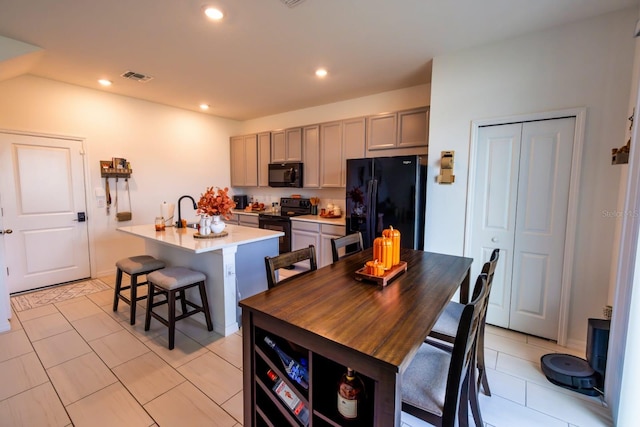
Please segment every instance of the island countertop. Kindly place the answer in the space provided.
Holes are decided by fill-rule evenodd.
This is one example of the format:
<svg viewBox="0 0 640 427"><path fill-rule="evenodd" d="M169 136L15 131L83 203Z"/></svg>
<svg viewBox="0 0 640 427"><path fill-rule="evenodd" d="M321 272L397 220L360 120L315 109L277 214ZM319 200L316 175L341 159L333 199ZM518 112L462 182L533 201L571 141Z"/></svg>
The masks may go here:
<svg viewBox="0 0 640 427"><path fill-rule="evenodd" d="M168 227L163 231L155 231L155 224L145 224L143 225L129 226L119 227L118 230L135 236L147 239L195 253L203 253L250 243L276 238L284 235L285 233L271 230L227 224L225 230L229 235L217 238L195 238L194 234L198 231L193 228L182 228Z"/></svg>

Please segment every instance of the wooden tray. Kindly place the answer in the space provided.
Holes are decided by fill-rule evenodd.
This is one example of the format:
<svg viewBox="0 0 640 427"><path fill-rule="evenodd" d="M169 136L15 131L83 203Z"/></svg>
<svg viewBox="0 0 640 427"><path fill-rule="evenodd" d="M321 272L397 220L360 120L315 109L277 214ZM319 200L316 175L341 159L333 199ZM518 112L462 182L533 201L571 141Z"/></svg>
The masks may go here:
<svg viewBox="0 0 640 427"><path fill-rule="evenodd" d="M343 216L340 214L341 215L327 214L324 215L320 214L319 216L323 218L331 219L336 218L340 218Z"/></svg>
<svg viewBox="0 0 640 427"><path fill-rule="evenodd" d="M197 232L194 234L194 238L201 239L208 239L224 237L228 235L228 231L223 231L220 233L211 233L207 235L201 235L201 234Z"/></svg>
<svg viewBox="0 0 640 427"><path fill-rule="evenodd" d="M378 276L370 275L365 273L366 267L363 267L355 272L355 279L359 281L364 281L373 282L378 284L382 286L385 286L398 276L403 273L407 271L407 263L401 260L398 265L394 266L390 269L382 276Z"/></svg>

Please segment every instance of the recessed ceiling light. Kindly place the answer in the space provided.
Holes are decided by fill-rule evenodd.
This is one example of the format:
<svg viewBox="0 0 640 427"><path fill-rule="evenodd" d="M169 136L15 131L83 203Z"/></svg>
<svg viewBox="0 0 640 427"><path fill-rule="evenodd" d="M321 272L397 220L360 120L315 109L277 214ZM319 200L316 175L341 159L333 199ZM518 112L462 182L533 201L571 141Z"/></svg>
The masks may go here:
<svg viewBox="0 0 640 427"><path fill-rule="evenodd" d="M315 73L317 77L323 77L327 76L328 73L326 69L320 68L321 69L317 69Z"/></svg>
<svg viewBox="0 0 640 427"><path fill-rule="evenodd" d="M210 106L207 104L203 104L205 103L201 104L200 103L200 108L203 110L208 110Z"/></svg>
<svg viewBox="0 0 640 427"><path fill-rule="evenodd" d="M212 7L206 7L204 10L205 15L210 19L213 20L221 20L224 16L223 12L220 10L216 8Z"/></svg>
<svg viewBox="0 0 640 427"><path fill-rule="evenodd" d="M101 79L97 81L99 82L99 84L103 86L108 86L112 85L112 82L109 80L105 79Z"/></svg>

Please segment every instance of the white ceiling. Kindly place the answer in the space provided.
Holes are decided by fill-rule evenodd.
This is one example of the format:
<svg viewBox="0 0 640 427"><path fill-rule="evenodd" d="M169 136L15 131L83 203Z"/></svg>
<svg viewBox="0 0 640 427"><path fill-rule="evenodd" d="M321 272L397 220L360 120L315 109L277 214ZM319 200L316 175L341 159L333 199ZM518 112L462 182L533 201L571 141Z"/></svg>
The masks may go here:
<svg viewBox="0 0 640 427"><path fill-rule="evenodd" d="M630 13L637 13L639 0L305 0L292 9L277 0L0 0L0 36L39 46L45 51L26 72L31 74L96 89L98 78L109 78L115 83L105 91L197 111L199 103L211 104L209 114L240 120L244 120L426 83L430 80L430 61L435 56L580 20L628 7L636 7ZM202 17L204 4L217 5L226 13L226 19L218 24ZM153 80L143 83L122 79L120 75L129 70L153 76ZM329 69L329 76L321 80L314 76L314 70L321 66Z"/></svg>

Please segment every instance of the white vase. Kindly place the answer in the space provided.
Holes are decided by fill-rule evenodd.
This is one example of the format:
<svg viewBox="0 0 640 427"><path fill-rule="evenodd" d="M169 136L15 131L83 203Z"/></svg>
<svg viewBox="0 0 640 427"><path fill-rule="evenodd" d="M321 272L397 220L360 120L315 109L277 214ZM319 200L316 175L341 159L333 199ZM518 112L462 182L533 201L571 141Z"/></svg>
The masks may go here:
<svg viewBox="0 0 640 427"><path fill-rule="evenodd" d="M218 234L224 231L225 225L225 223L221 220L221 216L219 215L215 215L212 217L212 221L210 226L211 230L213 233Z"/></svg>

